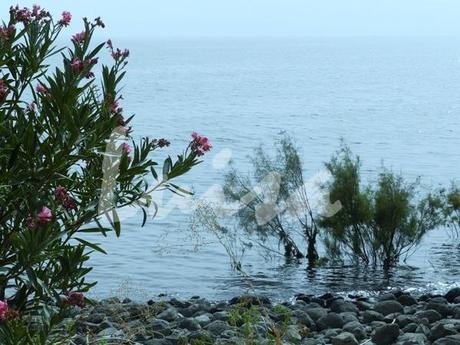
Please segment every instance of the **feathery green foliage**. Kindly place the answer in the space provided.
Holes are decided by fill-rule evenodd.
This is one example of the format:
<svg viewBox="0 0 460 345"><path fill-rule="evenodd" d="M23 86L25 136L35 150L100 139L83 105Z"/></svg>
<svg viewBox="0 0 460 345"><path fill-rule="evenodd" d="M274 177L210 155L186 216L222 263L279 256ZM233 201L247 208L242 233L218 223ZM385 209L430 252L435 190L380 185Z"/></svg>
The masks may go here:
<svg viewBox="0 0 460 345"><path fill-rule="evenodd" d="M255 152L251 159L253 163L252 175L247 177L240 176L234 168L226 177L224 191L227 200L236 203L242 203L236 214L240 225L246 232L257 235L263 240L275 237L283 247L285 256L289 258L297 258L308 257L309 261L313 266L318 258L316 247L316 242L318 231L311 206L308 193L303 175L303 169L300 157L292 140L287 136L283 136L276 144L276 157L270 157L261 146ZM300 244L296 242L295 233L300 233L307 243L306 254Z"/></svg>
<svg viewBox="0 0 460 345"><path fill-rule="evenodd" d="M456 184L452 184L451 188L446 192L445 199L445 209L444 211L446 219L446 225L453 230L457 237L460 232L460 188L454 185Z"/></svg>
<svg viewBox="0 0 460 345"><path fill-rule="evenodd" d="M361 180L359 157L355 157L347 147L342 147L326 166L331 173L333 178L326 187L333 200L340 200L343 209L333 216L319 219L318 224L326 230L324 234L326 247L331 258L341 259L345 257L368 264L381 264L385 267L391 267L418 245L427 232L436 228L443 223L443 203L439 193L432 193L419 197L419 181L409 184L400 176L386 170L380 173L376 186L364 185Z"/></svg>

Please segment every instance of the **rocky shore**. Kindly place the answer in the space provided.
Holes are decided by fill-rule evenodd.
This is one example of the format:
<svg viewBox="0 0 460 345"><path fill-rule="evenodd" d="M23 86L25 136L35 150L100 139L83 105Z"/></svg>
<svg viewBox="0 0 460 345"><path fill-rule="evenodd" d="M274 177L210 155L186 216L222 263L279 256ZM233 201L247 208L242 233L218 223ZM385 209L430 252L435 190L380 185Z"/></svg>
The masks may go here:
<svg viewBox="0 0 460 345"><path fill-rule="evenodd" d="M149 301L143 304L135 303L128 299L121 301L116 298L112 298L100 301L77 312L72 319L76 321L78 336L74 342L78 344L129 344L160 345L255 344L352 345L362 344L371 345L409 345L424 344L447 345L460 345L460 288L451 289L446 295L431 295L413 296L408 293L397 291L386 293L374 298L355 296L341 297L328 294L318 297L299 294L293 302L277 304L267 298L248 295L234 298L230 301L213 302L197 297L184 301L174 299Z"/></svg>

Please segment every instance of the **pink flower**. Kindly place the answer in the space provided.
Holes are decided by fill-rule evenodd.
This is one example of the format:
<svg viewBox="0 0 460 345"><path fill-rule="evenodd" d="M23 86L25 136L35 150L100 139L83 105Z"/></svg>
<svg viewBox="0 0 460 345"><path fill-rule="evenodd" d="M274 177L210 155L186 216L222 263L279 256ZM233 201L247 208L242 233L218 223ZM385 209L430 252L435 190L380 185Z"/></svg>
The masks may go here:
<svg viewBox="0 0 460 345"><path fill-rule="evenodd" d="M5 83L4 83L3 79L0 79L0 102L2 102L6 97L9 92L9 90Z"/></svg>
<svg viewBox="0 0 460 345"><path fill-rule="evenodd" d="M32 217L29 216L26 220L27 227L32 230L36 229L38 225L36 219Z"/></svg>
<svg viewBox="0 0 460 345"><path fill-rule="evenodd" d="M83 31L83 32L78 33L74 35L73 35L71 40L75 43L81 43L85 38L86 34L87 33Z"/></svg>
<svg viewBox="0 0 460 345"><path fill-rule="evenodd" d="M66 196L62 201L62 203L63 207L67 210L75 209L76 208L76 204L74 199L71 197L70 196Z"/></svg>
<svg viewBox="0 0 460 345"><path fill-rule="evenodd" d="M16 27L12 24L8 26L7 31L8 36L9 36L13 35L16 29Z"/></svg>
<svg viewBox="0 0 460 345"><path fill-rule="evenodd" d="M46 87L41 83L38 83L36 87L36 91L41 94L46 94L48 91Z"/></svg>
<svg viewBox="0 0 460 345"><path fill-rule="evenodd" d="M64 187L60 186L59 186L55 188L54 193L56 200L57 200L62 203L63 207L68 210L77 208L76 207L76 203L74 199L70 196L69 196L67 191Z"/></svg>
<svg viewBox="0 0 460 345"><path fill-rule="evenodd" d="M170 143L167 139L161 138L157 140L156 143L160 148L167 147L171 144Z"/></svg>
<svg viewBox="0 0 460 345"><path fill-rule="evenodd" d="M116 51L114 50L113 49L111 54L112 56L115 60L119 60L121 58L127 58L129 55L130 54L128 49L124 49L122 52L121 50L117 48Z"/></svg>
<svg viewBox="0 0 460 345"><path fill-rule="evenodd" d="M83 294L78 292L67 292L66 294L67 298L64 302L65 304L79 306L77 307L83 308L85 305L85 299Z"/></svg>
<svg viewBox="0 0 460 345"><path fill-rule="evenodd" d="M59 22L60 25L64 26L68 26L70 24L72 17L71 13L67 11L63 11L65 12L62 12L62 18Z"/></svg>
<svg viewBox="0 0 460 345"><path fill-rule="evenodd" d="M65 199L67 196L67 191L64 187L60 186L59 186L54 189L54 194L56 198L56 199L61 201Z"/></svg>
<svg viewBox="0 0 460 345"><path fill-rule="evenodd" d="M15 20L24 24L28 24L30 22L32 15L32 14L28 8L18 9L20 8L16 7L13 12L15 15Z"/></svg>
<svg viewBox="0 0 460 345"><path fill-rule="evenodd" d="M83 63L80 59L76 58L74 58L71 63L71 66L73 70L79 71L83 69L84 68L84 64Z"/></svg>
<svg viewBox="0 0 460 345"><path fill-rule="evenodd" d="M6 321L8 314L9 310L8 303L5 299L5 301L0 301L0 322L2 322Z"/></svg>
<svg viewBox="0 0 460 345"><path fill-rule="evenodd" d="M7 33L9 36L13 34L14 34L14 33L16 29L14 25L12 24L10 25L9 25L7 29Z"/></svg>
<svg viewBox="0 0 460 345"><path fill-rule="evenodd" d="M123 153L128 154L132 151L132 149L130 145L126 143L123 143L121 146Z"/></svg>
<svg viewBox="0 0 460 345"><path fill-rule="evenodd" d="M207 137L203 136L200 135L193 131L192 136L192 141L190 145L190 146L192 150L197 156L201 156L205 154L205 152L207 152L211 150L212 146L209 141Z"/></svg>
<svg viewBox="0 0 460 345"><path fill-rule="evenodd" d="M32 16L38 16L40 13L40 9L42 8L38 5L34 4L32 8Z"/></svg>
<svg viewBox="0 0 460 345"><path fill-rule="evenodd" d="M109 112L114 113L116 113L120 112L121 108L119 108L119 103L117 101L113 101L110 106L109 108Z"/></svg>
<svg viewBox="0 0 460 345"><path fill-rule="evenodd" d="M118 126L117 125L116 130L119 134L127 136L131 131L131 127L122 126Z"/></svg>
<svg viewBox="0 0 460 345"><path fill-rule="evenodd" d="M4 26L0 26L0 39L7 39L14 35L15 30L15 26L11 24L11 25L7 26L9 27Z"/></svg>
<svg viewBox="0 0 460 345"><path fill-rule="evenodd" d="M35 17L38 20L40 20L46 17L50 17L50 13L40 7L39 5L33 5L31 15L31 17ZM25 8L24 10L26 10Z"/></svg>
<svg viewBox="0 0 460 345"><path fill-rule="evenodd" d="M52 213L50 209L45 206L44 205L38 215L38 220L39 224L43 225L51 221L52 219Z"/></svg>

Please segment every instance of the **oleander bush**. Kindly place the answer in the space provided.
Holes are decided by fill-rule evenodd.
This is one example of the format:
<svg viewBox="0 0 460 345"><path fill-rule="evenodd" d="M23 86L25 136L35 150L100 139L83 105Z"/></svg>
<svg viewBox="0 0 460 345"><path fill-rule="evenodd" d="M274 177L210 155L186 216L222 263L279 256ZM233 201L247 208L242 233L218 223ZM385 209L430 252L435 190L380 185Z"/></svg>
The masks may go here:
<svg viewBox="0 0 460 345"><path fill-rule="evenodd" d="M155 205L150 192L164 188L183 195L186 191L172 183L171 179L187 173L211 147L207 138L194 133L189 146L174 162L169 156L163 163L161 172L156 171L158 163L151 158L154 151L170 144L167 140L143 138L134 141L130 124L132 118L121 108L122 96L120 92L130 51L115 49L111 41L93 44L93 32L105 26L99 17L92 21L84 18L82 31L74 35L67 46L58 48L57 39L71 20L71 14L65 11L58 21L37 5L30 9L15 7L10 8L9 17L0 24L0 344L36 344L55 343L56 326L63 319L70 305L82 307L88 301L84 295L95 283L85 278L91 269L86 263L94 251L105 252L99 244L89 241L87 233L97 233L105 237L111 231L120 236L122 223L117 212L117 208L131 206L142 209L144 217L140 222L145 223L149 209ZM96 68L100 54L110 54L112 63Z"/></svg>
<svg viewBox="0 0 460 345"><path fill-rule="evenodd" d="M379 175L375 184L364 185L361 178L361 163L359 157L353 155L348 147L343 146L326 166L332 176L331 181L325 186L332 200L341 200L342 210L331 217L325 217L318 220L319 226L324 229L323 233L328 255L332 258L342 260L348 258L353 261L368 264L381 265L386 268L396 265L400 260L410 254L419 244L426 233L444 224L445 218L443 214L444 204L441 191L437 191L423 194L421 190L419 180L412 183L406 182L403 177L385 169Z"/></svg>

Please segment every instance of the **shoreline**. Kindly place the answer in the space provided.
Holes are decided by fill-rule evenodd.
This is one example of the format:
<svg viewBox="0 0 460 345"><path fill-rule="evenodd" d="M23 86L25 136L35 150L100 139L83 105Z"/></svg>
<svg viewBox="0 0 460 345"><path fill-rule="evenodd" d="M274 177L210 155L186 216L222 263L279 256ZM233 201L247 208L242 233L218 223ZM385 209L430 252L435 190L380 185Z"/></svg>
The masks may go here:
<svg viewBox="0 0 460 345"><path fill-rule="evenodd" d="M237 345L276 344L276 338L281 344L322 345L330 344L335 345L407 345L428 344L443 345L460 344L460 288L453 288L444 295L429 294L414 296L407 292L395 291L382 294L375 298L356 296L343 297L329 293L319 296L299 294L293 302L275 303L266 297L243 295L227 301L213 302L196 296L184 301L173 298L166 300L150 300L145 303L132 302L129 298L122 301L115 297L101 300L90 306L72 311L78 335L74 344L93 344L182 345L233 344Z"/></svg>

